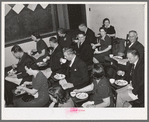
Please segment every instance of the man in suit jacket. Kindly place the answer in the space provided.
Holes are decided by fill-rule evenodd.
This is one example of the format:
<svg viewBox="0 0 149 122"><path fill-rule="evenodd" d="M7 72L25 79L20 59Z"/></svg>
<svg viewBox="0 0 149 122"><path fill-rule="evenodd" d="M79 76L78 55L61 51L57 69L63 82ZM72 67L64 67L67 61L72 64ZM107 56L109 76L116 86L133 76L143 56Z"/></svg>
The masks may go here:
<svg viewBox="0 0 149 122"><path fill-rule="evenodd" d="M61 73L62 71L62 66L60 60L62 57L63 59L63 52L61 47L58 43L58 39L57 41L56 37L51 37L49 40L50 48L51 48L49 52L50 52L50 55L46 57L48 61L47 61L49 69L48 67L47 69L42 71L47 78L51 77L50 76L55 74L56 73Z"/></svg>
<svg viewBox="0 0 149 122"><path fill-rule="evenodd" d="M30 76L26 73L25 66L28 63L30 63L37 68L37 66L34 62L33 58L28 55L27 53L23 52L22 48L20 46L16 45L14 45L11 50L11 51L15 58L19 60L18 65L17 63L16 68L17 72L15 74L6 76L5 81L5 95L6 105L12 104L13 102L13 96L12 89L14 89L19 85L23 84L26 81L30 81L32 80L32 76Z"/></svg>
<svg viewBox="0 0 149 122"><path fill-rule="evenodd" d="M129 41L126 41L126 46L125 53L125 57L127 54L127 50L134 48L138 50L139 51L140 59L144 58L144 47L138 40L138 35L136 31L135 30L131 30L130 32L129 30L129 36L128 34Z"/></svg>
<svg viewBox="0 0 149 122"><path fill-rule="evenodd" d="M85 35L83 32L80 32L77 37L78 37L78 41L74 47L75 50L78 57L80 57L86 64L88 66L93 64L93 51L91 45L85 41L86 36Z"/></svg>
<svg viewBox="0 0 149 122"><path fill-rule="evenodd" d="M71 35L67 33L65 29L61 28L59 28L58 31L58 41L59 45L63 48L66 47L70 47L72 43L72 39Z"/></svg>
<svg viewBox="0 0 149 122"><path fill-rule="evenodd" d="M131 67L132 67L129 73L130 75L130 84L127 85L127 86L117 90L118 93L117 98L117 102L116 106L118 107L122 107L126 101L130 101L137 100L139 101L141 107L145 106L144 105L144 60L140 58L139 53L137 50L132 48L127 51L127 56L130 64L132 64Z"/></svg>
<svg viewBox="0 0 149 122"><path fill-rule="evenodd" d="M96 40L95 33L83 23L81 23L78 27L80 31L84 32L86 36L86 40L84 40L90 44L93 43L96 43Z"/></svg>
<svg viewBox="0 0 149 122"><path fill-rule="evenodd" d="M81 88L88 85L89 83L89 79L87 67L85 63L78 57L76 56L75 51L71 48L66 48L63 50L64 56L69 62L70 60L70 63L68 67L69 70L68 71L66 74L66 79L68 83L64 85L65 88L70 89L71 92L74 88L75 89Z"/></svg>

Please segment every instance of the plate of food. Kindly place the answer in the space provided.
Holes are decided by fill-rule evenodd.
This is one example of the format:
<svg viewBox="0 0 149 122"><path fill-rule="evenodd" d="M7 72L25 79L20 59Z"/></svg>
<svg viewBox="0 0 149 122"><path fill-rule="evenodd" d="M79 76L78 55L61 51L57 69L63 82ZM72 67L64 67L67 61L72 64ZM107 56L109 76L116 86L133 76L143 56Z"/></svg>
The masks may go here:
<svg viewBox="0 0 149 122"><path fill-rule="evenodd" d="M46 64L46 62L38 62L37 65L40 66L45 66Z"/></svg>
<svg viewBox="0 0 149 122"><path fill-rule="evenodd" d="M59 74L57 73L54 77L55 79L60 80L65 78L65 75L63 74Z"/></svg>
<svg viewBox="0 0 149 122"><path fill-rule="evenodd" d="M79 99L84 99L88 98L88 94L86 93L77 93L76 97Z"/></svg>
<svg viewBox="0 0 149 122"><path fill-rule="evenodd" d="M14 95L18 95L16 96L24 94L26 92L24 90L16 89L14 93L16 94Z"/></svg>
<svg viewBox="0 0 149 122"><path fill-rule="evenodd" d="M118 59L122 59L122 57L120 56L113 56L113 58Z"/></svg>
<svg viewBox="0 0 149 122"><path fill-rule="evenodd" d="M124 86L128 84L129 83L125 80L117 80L116 79L115 84L119 86Z"/></svg>

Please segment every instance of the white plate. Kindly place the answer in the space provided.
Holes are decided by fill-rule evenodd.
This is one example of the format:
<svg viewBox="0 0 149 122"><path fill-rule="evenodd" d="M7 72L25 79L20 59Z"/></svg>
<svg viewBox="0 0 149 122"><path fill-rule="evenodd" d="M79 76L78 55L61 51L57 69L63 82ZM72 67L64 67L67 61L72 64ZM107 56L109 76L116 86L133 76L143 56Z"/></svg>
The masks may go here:
<svg viewBox="0 0 149 122"><path fill-rule="evenodd" d="M79 93L75 96L79 99L86 99L88 96L88 94L86 93Z"/></svg>
<svg viewBox="0 0 149 122"><path fill-rule="evenodd" d="M93 105L94 103L94 101L88 101L84 103L83 102L82 107L86 107L88 105Z"/></svg>
<svg viewBox="0 0 149 122"><path fill-rule="evenodd" d="M54 77L55 79L60 80L65 78L65 75L63 74L56 74Z"/></svg>
<svg viewBox="0 0 149 122"><path fill-rule="evenodd" d="M129 83L125 80L117 80L116 79L115 84L119 86L124 86L128 84Z"/></svg>
<svg viewBox="0 0 149 122"><path fill-rule="evenodd" d="M20 95L25 93L25 91L24 90L20 90L16 89L15 92L16 95Z"/></svg>
<svg viewBox="0 0 149 122"><path fill-rule="evenodd" d="M122 58L121 56L113 56L113 58L119 59L123 59Z"/></svg>

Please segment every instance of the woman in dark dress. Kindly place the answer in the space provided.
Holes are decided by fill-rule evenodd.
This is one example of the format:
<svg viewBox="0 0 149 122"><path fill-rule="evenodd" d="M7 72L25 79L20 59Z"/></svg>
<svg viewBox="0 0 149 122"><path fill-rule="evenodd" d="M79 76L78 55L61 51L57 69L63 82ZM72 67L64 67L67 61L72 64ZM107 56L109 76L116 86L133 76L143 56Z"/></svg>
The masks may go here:
<svg viewBox="0 0 149 122"><path fill-rule="evenodd" d="M22 99L22 97L17 99L14 103L14 106L19 107L40 107L44 106L49 102L49 98L48 87L47 79L42 72L38 71L39 70L34 70L28 65L24 67L26 68L25 69L28 74L32 76L33 76L33 78L32 82L28 82L28 81L25 82L21 85L16 88L19 90L23 90L27 92L29 94L35 97L34 98L34 99L30 101L27 102ZM32 85L33 88L31 89L27 88L26 85Z"/></svg>
<svg viewBox="0 0 149 122"><path fill-rule="evenodd" d="M48 46L46 44L41 38L39 34L40 33L33 33L31 36L32 40L36 42L37 44L36 45L36 49L33 49L32 52L37 52L33 57L35 58L37 62L42 62L44 58L48 55Z"/></svg>
<svg viewBox="0 0 149 122"><path fill-rule="evenodd" d="M116 33L115 28L111 25L110 24L110 20L107 18L106 17L103 21L103 25L102 28L103 26L106 30L107 35L113 39L115 37ZM100 29L99 28L99 30L100 30Z"/></svg>
<svg viewBox="0 0 149 122"><path fill-rule="evenodd" d="M96 44L92 44L92 48L95 49L94 54L93 62L95 63L104 62L104 57L110 54L111 52L112 45L111 44L111 39L107 34L106 36L106 32L105 28L101 27L100 29L100 33L101 35L98 40L100 41ZM98 50L96 47L100 46Z"/></svg>
<svg viewBox="0 0 149 122"><path fill-rule="evenodd" d="M114 105L113 100L113 96L112 92L111 87L107 78L104 76L105 74L103 66L100 64L94 64L92 72L93 74L93 82L89 85L83 88L79 89L76 89L73 91L77 93L82 92L86 92L93 91L92 97L91 95L88 102L86 102L86 107L92 107L96 108L101 107L113 107ZM91 104L87 104L89 102L94 102Z"/></svg>

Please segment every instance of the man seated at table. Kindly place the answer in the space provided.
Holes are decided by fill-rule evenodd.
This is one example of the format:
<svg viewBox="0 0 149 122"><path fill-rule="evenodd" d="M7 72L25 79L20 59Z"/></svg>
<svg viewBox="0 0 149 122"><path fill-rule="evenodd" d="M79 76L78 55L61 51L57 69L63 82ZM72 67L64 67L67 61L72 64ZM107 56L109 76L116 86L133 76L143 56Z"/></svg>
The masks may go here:
<svg viewBox="0 0 149 122"><path fill-rule="evenodd" d="M86 36L86 37L85 41L89 43L89 44L94 43L96 43L96 40L95 33L83 23L81 23L78 27L80 31L84 32Z"/></svg>
<svg viewBox="0 0 149 122"><path fill-rule="evenodd" d="M138 50L139 51L140 59L144 58L144 47L138 40L138 35L136 31L135 30L131 30L130 32L129 30L129 36L128 34L129 41L127 41L126 46L125 52L125 56L127 56L127 50L134 48Z"/></svg>
<svg viewBox="0 0 149 122"><path fill-rule="evenodd" d="M59 35L58 41L59 45L63 48L66 47L70 47L72 42L72 40L71 36L67 33L65 29L61 28L59 28L58 31L58 37Z"/></svg>
<svg viewBox="0 0 149 122"><path fill-rule="evenodd" d="M113 100L112 96L113 97L110 84L109 83L109 82L105 76L105 74L103 66L100 64L94 64L93 71L93 83L92 83L89 85L83 88L80 89L76 89L73 91L77 93L82 92L86 92L93 91L93 93L92 98L91 96L88 102L85 103L86 104L88 105L84 106L87 107L113 107L114 105ZM89 103L89 101L94 102L92 104L87 104L88 103Z"/></svg>
<svg viewBox="0 0 149 122"><path fill-rule="evenodd" d="M89 79L87 67L85 63L86 62L83 62L80 58L76 56L75 51L71 48L64 48L63 50L64 56L69 62L70 60L70 64L68 66L68 72L66 74L66 79L67 83L65 83L62 87L65 89L69 89L69 91L73 91L72 90L77 88L81 88L89 84Z"/></svg>
<svg viewBox="0 0 149 122"><path fill-rule="evenodd" d="M138 101L140 105L137 107L141 106L142 108L144 105L144 62L143 57L141 60L139 53L136 49L132 48L127 51L127 56L130 64L127 65L127 67L130 67L131 65L131 70L129 72L127 71L124 73L129 73L129 76L130 84L127 85L127 86L117 90L118 95L117 96L117 101L116 106L118 107L122 107L126 105L124 104L130 102L128 101L132 101L137 100Z"/></svg>
<svg viewBox="0 0 149 122"><path fill-rule="evenodd" d="M13 74L8 74L10 75L6 76L5 81L5 97L6 105L13 104L13 98L12 89L16 88L16 86L17 86L24 83L26 81L31 81L32 79L32 77L27 74L25 69L25 65L29 62L33 64L32 65L36 66L36 65L33 60L27 53L23 52L22 48L20 46L16 45L14 45L11 50L11 51L15 58L19 60L17 65L15 66L17 70L17 72Z"/></svg>
<svg viewBox="0 0 149 122"><path fill-rule="evenodd" d="M91 45L85 41L86 37L85 33L84 32L80 32L77 36L78 37L78 41L74 47L75 50L78 57L80 57L86 64L88 66L93 64L93 51Z"/></svg>
<svg viewBox="0 0 149 122"><path fill-rule="evenodd" d="M58 41L56 37L51 37L49 40L50 47L52 47L52 51L50 55L45 58L49 61L47 61L48 64L47 69L42 71L47 78L48 78L52 75L51 74L57 73L61 73L62 69L62 65L61 64L60 59L64 57L63 54L62 48L61 47L58 43Z"/></svg>

